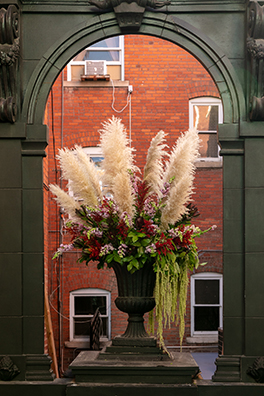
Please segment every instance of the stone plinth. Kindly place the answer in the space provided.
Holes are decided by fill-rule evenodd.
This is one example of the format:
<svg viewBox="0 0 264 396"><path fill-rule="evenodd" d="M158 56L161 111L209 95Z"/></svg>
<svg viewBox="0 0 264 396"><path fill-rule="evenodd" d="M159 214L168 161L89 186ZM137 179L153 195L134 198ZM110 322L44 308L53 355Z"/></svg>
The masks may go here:
<svg viewBox="0 0 264 396"><path fill-rule="evenodd" d="M137 347L133 348L123 348L123 350L117 347L111 347L101 352L95 351L84 351L80 353L70 366L74 374L76 383L84 382L103 383L117 383L150 384L188 384L192 383L192 379L199 371L199 367L193 358L190 353L172 353L170 359L167 354L162 353L158 350Z"/></svg>

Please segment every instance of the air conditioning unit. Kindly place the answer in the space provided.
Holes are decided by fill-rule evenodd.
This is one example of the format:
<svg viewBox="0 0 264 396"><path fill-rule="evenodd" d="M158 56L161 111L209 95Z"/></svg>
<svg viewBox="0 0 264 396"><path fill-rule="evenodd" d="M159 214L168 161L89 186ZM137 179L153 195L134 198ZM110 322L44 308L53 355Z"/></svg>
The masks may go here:
<svg viewBox="0 0 264 396"><path fill-rule="evenodd" d="M86 62L85 60L85 74L86 76L99 75L106 75L106 61L91 61L87 60Z"/></svg>

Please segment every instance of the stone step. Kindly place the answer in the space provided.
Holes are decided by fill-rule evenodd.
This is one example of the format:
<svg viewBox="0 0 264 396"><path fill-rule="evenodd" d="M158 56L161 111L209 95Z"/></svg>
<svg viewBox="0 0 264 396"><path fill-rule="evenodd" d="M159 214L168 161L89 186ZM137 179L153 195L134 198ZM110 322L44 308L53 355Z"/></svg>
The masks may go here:
<svg viewBox="0 0 264 396"><path fill-rule="evenodd" d="M85 382L90 383L117 383L168 384L191 384L193 379L199 371L199 367L193 358L190 353L172 353L172 359L164 360L155 360L151 356L149 360L141 359L130 360L120 359L106 359L98 359L99 352L83 351L75 359L70 366L75 377L75 382L80 383Z"/></svg>

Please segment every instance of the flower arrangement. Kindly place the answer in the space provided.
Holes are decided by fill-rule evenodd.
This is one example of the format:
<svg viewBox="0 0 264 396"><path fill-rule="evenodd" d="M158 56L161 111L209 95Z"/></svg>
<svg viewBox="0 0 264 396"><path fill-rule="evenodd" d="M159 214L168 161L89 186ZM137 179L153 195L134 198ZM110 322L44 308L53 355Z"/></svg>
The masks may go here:
<svg viewBox="0 0 264 396"><path fill-rule="evenodd" d="M73 151L66 148L59 150L59 159L63 178L69 181L73 197L56 185L51 185L50 188L56 199L68 214L69 218L65 226L67 232L71 233L71 243L60 247L54 256L56 258L65 251L77 248L81 251L79 262L97 261L99 270L105 266L111 267L111 262L117 262L132 273L143 267L148 262L153 263L153 269L156 273L155 299L156 303L155 316L157 323L157 336L163 346L163 328L175 320L179 325L179 331L181 342L184 334L188 276L188 272L199 266L198 254L195 238L209 230L202 231L190 223L198 214L197 208L189 202L193 191L194 162L198 155L199 139L196 130L189 130L179 138L170 155L166 153L165 134L162 130L152 139L148 152L143 176L139 178L139 170L134 164L134 155L121 120L114 117L103 124L101 132L101 147L104 158L102 162L104 195L98 178L98 174L93 163L78 145ZM154 329L153 311L150 315L151 328ZM165 165L163 159L169 157Z"/></svg>

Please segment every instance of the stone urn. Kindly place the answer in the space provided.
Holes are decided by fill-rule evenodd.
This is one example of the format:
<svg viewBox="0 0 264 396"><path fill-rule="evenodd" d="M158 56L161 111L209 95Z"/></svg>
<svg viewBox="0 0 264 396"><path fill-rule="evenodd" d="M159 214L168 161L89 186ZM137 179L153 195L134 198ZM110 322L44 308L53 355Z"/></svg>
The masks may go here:
<svg viewBox="0 0 264 396"><path fill-rule="evenodd" d="M151 346L155 344L154 337L150 337L146 331L144 325L144 314L150 311L155 307L154 288L155 287L156 275L153 269L153 263L149 260L142 268L132 273L127 270L127 264L122 265L116 262L110 264L114 270L117 279L118 291L118 296L115 301L115 303L118 309L128 314L128 325L124 334L115 338L113 341L113 345L131 346L132 345L142 345Z"/></svg>

